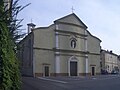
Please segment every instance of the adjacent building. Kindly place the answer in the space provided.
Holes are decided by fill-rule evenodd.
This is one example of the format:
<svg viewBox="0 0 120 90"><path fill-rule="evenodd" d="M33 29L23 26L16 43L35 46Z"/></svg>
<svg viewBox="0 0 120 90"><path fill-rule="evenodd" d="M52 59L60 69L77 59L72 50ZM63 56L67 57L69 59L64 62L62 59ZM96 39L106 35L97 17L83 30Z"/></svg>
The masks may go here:
<svg viewBox="0 0 120 90"><path fill-rule="evenodd" d="M120 55L118 55L118 64L119 74L120 72Z"/></svg>
<svg viewBox="0 0 120 90"><path fill-rule="evenodd" d="M94 36L87 30L87 26L82 22L77 15L73 13L56 20L55 20L53 24L47 27L41 27L35 28L35 25L32 23L28 24L28 33L29 33L24 39L20 41L19 46L19 55L21 62L21 71L23 75L27 75L36 77L43 76L70 76L89 75L95 75L100 74L100 69L101 71L100 64L100 46L101 40L98 38Z"/></svg>
<svg viewBox="0 0 120 90"><path fill-rule="evenodd" d="M102 72L106 71L108 73L119 72L119 64L118 55L112 52L113 51L107 51L109 50L105 51L107 50L101 50L101 68Z"/></svg>

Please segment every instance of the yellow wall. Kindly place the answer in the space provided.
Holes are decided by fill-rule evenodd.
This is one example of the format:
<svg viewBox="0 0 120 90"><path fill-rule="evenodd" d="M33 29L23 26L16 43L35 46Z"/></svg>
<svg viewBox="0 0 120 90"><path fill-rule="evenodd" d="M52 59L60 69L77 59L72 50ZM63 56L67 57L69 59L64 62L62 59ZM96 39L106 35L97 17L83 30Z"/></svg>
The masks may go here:
<svg viewBox="0 0 120 90"><path fill-rule="evenodd" d="M60 67L61 65L60 72L63 73L68 73L69 72L68 69L70 68L68 64L71 63L69 61L72 56L62 56L61 54L60 59ZM78 68L78 73L85 73L85 57L80 57L76 56L77 60Z"/></svg>
<svg viewBox="0 0 120 90"><path fill-rule="evenodd" d="M55 72L55 68L54 67L55 63L54 58L55 60L53 51L45 50L39 50L35 49L34 52L35 66L35 73L44 73L43 67L44 65L48 65L50 68L50 73L54 73Z"/></svg>
<svg viewBox="0 0 120 90"><path fill-rule="evenodd" d="M100 73L101 68L100 65L100 43L101 41L95 37L93 36L88 32L87 34L88 34L87 40L88 42L88 49L89 55L88 53L89 66L89 70L91 73L91 67L94 66L95 68L96 73Z"/></svg>
<svg viewBox="0 0 120 90"><path fill-rule="evenodd" d="M58 24L58 26L59 30L64 31L73 32L77 33L82 34L84 35L85 33L84 29L78 26L66 24Z"/></svg>
<svg viewBox="0 0 120 90"><path fill-rule="evenodd" d="M76 40L76 48L73 49L71 46L71 41L72 35L67 36L63 35L59 35L59 48L62 49L72 50L83 51L85 50L85 46L84 39L81 39L79 36L75 38Z"/></svg>
<svg viewBox="0 0 120 90"><path fill-rule="evenodd" d="M88 33L87 42L88 40L88 51L90 51L92 53L100 54L100 40L99 40L96 38L92 36Z"/></svg>
<svg viewBox="0 0 120 90"><path fill-rule="evenodd" d="M100 65L100 56L98 55L88 55L89 63L89 72L91 72L91 67L94 66L95 66L95 71L96 73L100 73L101 68Z"/></svg>
<svg viewBox="0 0 120 90"><path fill-rule="evenodd" d="M111 71L114 70L114 67L118 67L118 57L115 55L109 53L105 53L105 68L109 73L113 72Z"/></svg>
<svg viewBox="0 0 120 90"><path fill-rule="evenodd" d="M50 29L52 28L47 28L43 29L39 28L33 31L34 33L34 47L41 48L45 48L50 49L55 47L55 35L54 30Z"/></svg>

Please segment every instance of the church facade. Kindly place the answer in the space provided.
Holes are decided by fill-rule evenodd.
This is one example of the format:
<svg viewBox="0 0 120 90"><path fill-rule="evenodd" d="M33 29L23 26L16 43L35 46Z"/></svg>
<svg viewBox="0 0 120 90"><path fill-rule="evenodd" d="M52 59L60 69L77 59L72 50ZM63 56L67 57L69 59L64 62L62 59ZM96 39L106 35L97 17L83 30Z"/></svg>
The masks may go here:
<svg viewBox="0 0 120 90"><path fill-rule="evenodd" d="M51 25L47 27L44 27L32 28L30 33L22 40L20 41L19 46L19 55L21 62L21 71L23 75L27 75L36 77L43 76L71 76L90 75L95 75L100 74L100 46L101 40L98 38L94 36L87 30L87 26L76 16L77 15L73 13L61 18L54 21L54 24Z"/></svg>

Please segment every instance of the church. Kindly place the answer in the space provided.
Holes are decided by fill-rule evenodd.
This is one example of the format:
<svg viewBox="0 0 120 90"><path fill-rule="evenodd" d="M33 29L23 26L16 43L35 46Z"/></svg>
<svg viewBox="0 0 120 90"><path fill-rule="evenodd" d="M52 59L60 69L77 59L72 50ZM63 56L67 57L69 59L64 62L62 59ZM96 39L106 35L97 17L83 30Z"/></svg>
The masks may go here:
<svg viewBox="0 0 120 90"><path fill-rule="evenodd" d="M50 76L75 76L96 75L100 74L100 46L101 40L95 36L92 35L87 29L87 27L80 19L76 14L73 13L56 20L55 20L53 24L47 27L39 27L35 28L35 26L33 23L29 23L28 26L28 35L19 42L19 58L21 61L21 71L23 75L31 76L35 77Z"/></svg>

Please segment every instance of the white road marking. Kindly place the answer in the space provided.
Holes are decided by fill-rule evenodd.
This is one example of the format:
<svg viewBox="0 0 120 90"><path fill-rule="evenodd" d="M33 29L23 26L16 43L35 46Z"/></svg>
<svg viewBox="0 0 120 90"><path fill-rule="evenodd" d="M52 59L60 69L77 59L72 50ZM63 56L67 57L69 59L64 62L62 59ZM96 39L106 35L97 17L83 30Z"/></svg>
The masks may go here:
<svg viewBox="0 0 120 90"><path fill-rule="evenodd" d="M64 83L68 83L68 82L57 80L50 79L41 77L38 77L39 79L51 81L61 83L66 84Z"/></svg>
<svg viewBox="0 0 120 90"><path fill-rule="evenodd" d="M112 77L101 78L98 80L107 80L111 79L120 78L119 76L110 76Z"/></svg>
<svg viewBox="0 0 120 90"><path fill-rule="evenodd" d="M111 79L120 78L120 76L117 76L113 75L115 76L110 75L109 76L101 77L94 77L91 79L96 80L107 80Z"/></svg>
<svg viewBox="0 0 120 90"><path fill-rule="evenodd" d="M91 78L95 80L98 78Z"/></svg>

